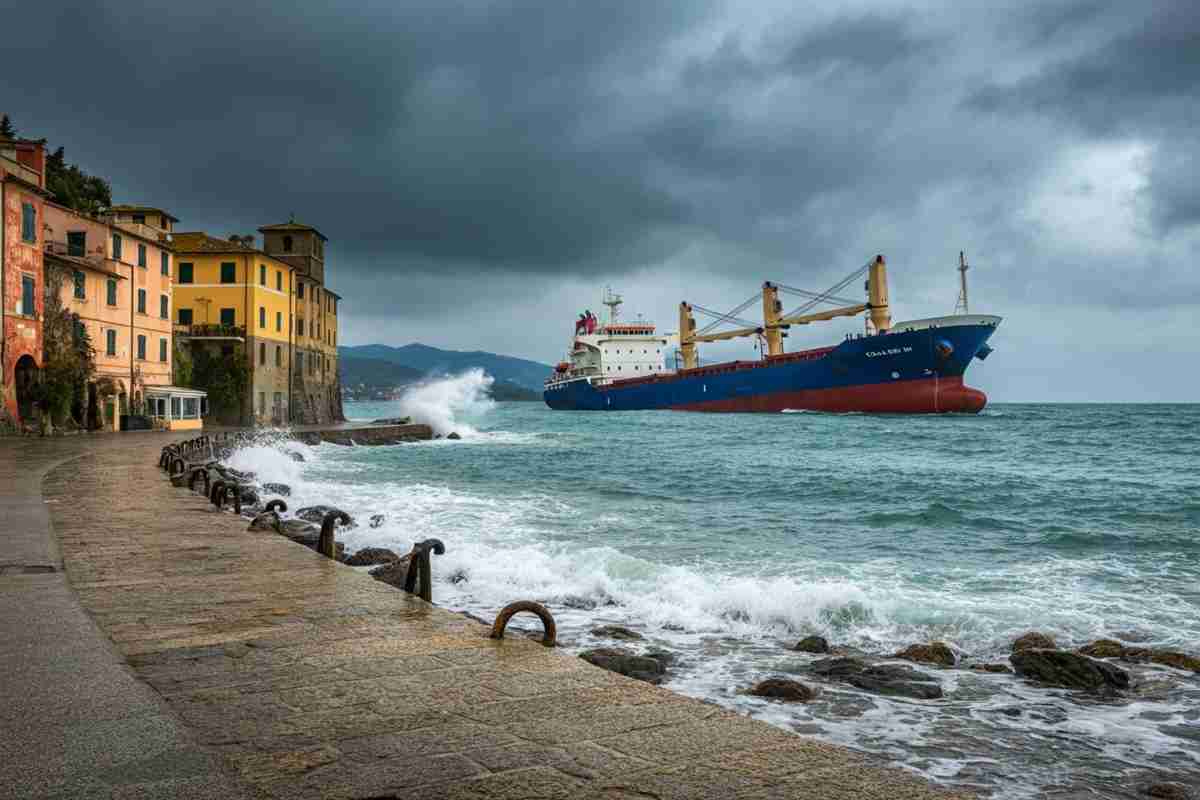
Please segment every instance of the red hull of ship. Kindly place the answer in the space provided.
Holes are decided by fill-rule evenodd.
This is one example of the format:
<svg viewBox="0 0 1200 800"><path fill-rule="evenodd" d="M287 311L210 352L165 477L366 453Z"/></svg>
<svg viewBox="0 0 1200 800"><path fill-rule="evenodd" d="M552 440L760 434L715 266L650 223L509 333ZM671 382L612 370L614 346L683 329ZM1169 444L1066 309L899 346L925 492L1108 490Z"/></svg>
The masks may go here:
<svg viewBox="0 0 1200 800"><path fill-rule="evenodd" d="M961 377L933 378L822 389L781 392L673 406L677 410L709 412L779 412L785 410L806 410L839 413L859 412L866 413L978 413L986 406L987 396L981 391L965 386Z"/></svg>

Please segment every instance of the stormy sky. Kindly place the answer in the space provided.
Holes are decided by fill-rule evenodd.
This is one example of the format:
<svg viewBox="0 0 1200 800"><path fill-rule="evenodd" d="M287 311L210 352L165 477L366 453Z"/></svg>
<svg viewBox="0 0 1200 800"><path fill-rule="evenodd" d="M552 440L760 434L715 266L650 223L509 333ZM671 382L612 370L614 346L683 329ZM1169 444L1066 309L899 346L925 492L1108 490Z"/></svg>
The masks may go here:
<svg viewBox="0 0 1200 800"><path fill-rule="evenodd" d="M1003 315L994 356L967 376L995 400L1196 401L1200 389L1200 2L1025 0L890 2L665 2L430 2L290 3L97 1L48 3L0 2L0 105L26 136L47 138L87 170L110 177L116 201L165 206L189 229L225 236L296 216L327 234L330 287L343 295L342 343L423 343L557 361L579 310L597 310L606 283L625 293L627 316L643 315L674 331L679 299L726 310L753 294L764 279L823 290L879 252L888 257L896 319L951 313L955 305L958 250L969 256L972 311ZM849 320L793 331L790 348L831 343L862 325ZM751 354L744 344L703 347L704 358Z"/></svg>

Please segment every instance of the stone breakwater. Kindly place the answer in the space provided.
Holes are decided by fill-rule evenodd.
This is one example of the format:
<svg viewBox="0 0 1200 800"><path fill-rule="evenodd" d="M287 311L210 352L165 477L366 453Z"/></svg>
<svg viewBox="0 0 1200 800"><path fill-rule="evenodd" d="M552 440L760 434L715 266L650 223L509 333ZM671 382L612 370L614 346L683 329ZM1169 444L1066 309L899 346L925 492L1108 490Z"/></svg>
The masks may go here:
<svg viewBox="0 0 1200 800"><path fill-rule="evenodd" d="M252 795L272 797L483 798L906 798L963 797L854 751L809 740L720 708L615 674L521 637L491 639L487 626L435 606L269 531L248 530L244 516L224 512L207 497L164 479L156 464L160 439L147 439L145 447L90 451L49 471L43 486L71 585L80 601L139 679L148 683L193 734L198 748L217 754Z"/></svg>

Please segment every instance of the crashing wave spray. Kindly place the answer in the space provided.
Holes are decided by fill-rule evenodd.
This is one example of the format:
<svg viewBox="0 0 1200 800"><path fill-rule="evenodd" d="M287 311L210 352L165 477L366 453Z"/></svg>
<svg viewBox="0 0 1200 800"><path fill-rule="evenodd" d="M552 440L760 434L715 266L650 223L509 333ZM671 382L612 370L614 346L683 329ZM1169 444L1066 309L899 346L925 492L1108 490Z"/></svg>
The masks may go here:
<svg viewBox="0 0 1200 800"><path fill-rule="evenodd" d="M406 389L399 399L399 410L402 415L412 417L415 422L429 424L437 434L445 435L454 432L466 436L477 431L463 420L481 417L494 406L489 391L495 379L478 368L472 368L460 374L426 381Z"/></svg>

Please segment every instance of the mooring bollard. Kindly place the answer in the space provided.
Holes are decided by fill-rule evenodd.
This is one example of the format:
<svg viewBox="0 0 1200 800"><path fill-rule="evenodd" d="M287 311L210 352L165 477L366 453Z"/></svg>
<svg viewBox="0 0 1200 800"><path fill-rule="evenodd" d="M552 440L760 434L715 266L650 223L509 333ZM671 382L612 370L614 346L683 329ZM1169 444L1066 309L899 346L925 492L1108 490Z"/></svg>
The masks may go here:
<svg viewBox="0 0 1200 800"><path fill-rule="evenodd" d="M207 467L193 467L188 483L188 488L194 491L197 478L202 477L204 482L204 490L200 493L207 497L210 493L210 480Z"/></svg>
<svg viewBox="0 0 1200 800"><path fill-rule="evenodd" d="M288 509L287 505L282 499L275 499L270 501L266 504L265 511L286 512Z"/></svg>
<svg viewBox="0 0 1200 800"><path fill-rule="evenodd" d="M497 617L494 623L490 637L494 639L503 639L504 631L509 621L516 613L529 612L537 615L543 624L544 632L542 642L543 646L552 647L556 645L556 626L555 621L549 610L537 602L529 601L517 601L506 606Z"/></svg>
<svg viewBox="0 0 1200 800"><path fill-rule="evenodd" d="M222 510L225 498L226 481L219 479L212 482L209 494L209 498L211 503L216 506L218 510Z"/></svg>
<svg viewBox="0 0 1200 800"><path fill-rule="evenodd" d="M169 473L172 479L179 478L183 476L187 469L186 462L182 457L176 457L172 460Z"/></svg>
<svg viewBox="0 0 1200 800"><path fill-rule="evenodd" d="M339 509L327 513L323 519L317 547L317 552L331 559L336 558L336 546L334 534L334 524L350 525L352 521L349 515Z"/></svg>
<svg viewBox="0 0 1200 800"><path fill-rule="evenodd" d="M404 591L417 594L425 601L432 602L432 579L430 557L430 549L437 555L445 554L445 545L438 539L431 538L415 544L410 554L409 565L405 580Z"/></svg>

